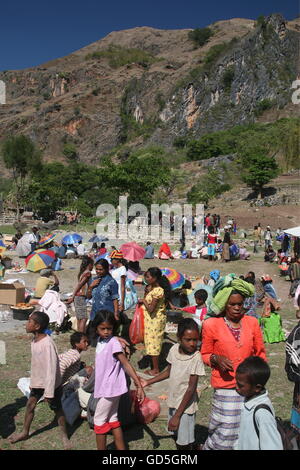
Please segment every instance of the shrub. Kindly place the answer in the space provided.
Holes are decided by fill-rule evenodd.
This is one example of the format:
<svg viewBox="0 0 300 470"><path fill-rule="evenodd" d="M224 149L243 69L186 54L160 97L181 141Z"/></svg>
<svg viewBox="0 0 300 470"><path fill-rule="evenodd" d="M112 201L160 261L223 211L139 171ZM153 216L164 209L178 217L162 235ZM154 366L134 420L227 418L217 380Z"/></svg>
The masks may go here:
<svg viewBox="0 0 300 470"><path fill-rule="evenodd" d="M275 102L269 99L264 99L259 102L258 103L255 107L254 113L256 117L258 117L262 115L264 111L265 111L272 108L274 106Z"/></svg>
<svg viewBox="0 0 300 470"><path fill-rule="evenodd" d="M147 67L158 60L159 60L152 55L147 52L140 49L134 48L125 48L118 46L112 45L106 50L101 51L97 51L86 56L86 60L93 59L102 59L100 58L108 59L109 65L113 68L118 68L128 64L137 63L145 67Z"/></svg>
<svg viewBox="0 0 300 470"><path fill-rule="evenodd" d="M188 38L194 42L194 43L197 47L205 45L209 39L214 33L211 29L207 27L208 28L197 28L192 31L191 30L188 34Z"/></svg>
<svg viewBox="0 0 300 470"><path fill-rule="evenodd" d="M222 80L224 87L225 91L229 91L231 87L232 81L233 83L235 73L234 66L231 66L227 68L223 75Z"/></svg>
<svg viewBox="0 0 300 470"><path fill-rule="evenodd" d="M70 160L74 160L78 157L76 147L73 143L67 143L64 145L63 152L64 156Z"/></svg>

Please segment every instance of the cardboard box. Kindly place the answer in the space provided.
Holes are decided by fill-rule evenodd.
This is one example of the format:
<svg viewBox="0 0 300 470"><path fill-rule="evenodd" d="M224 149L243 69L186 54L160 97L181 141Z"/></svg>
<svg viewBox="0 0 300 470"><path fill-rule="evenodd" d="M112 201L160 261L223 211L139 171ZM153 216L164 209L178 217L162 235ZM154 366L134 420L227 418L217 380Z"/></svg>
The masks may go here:
<svg viewBox="0 0 300 470"><path fill-rule="evenodd" d="M15 281L11 283L4 282L0 282L0 304L12 305L16 305L17 303L24 302L25 298L25 286L21 283L17 281Z"/></svg>

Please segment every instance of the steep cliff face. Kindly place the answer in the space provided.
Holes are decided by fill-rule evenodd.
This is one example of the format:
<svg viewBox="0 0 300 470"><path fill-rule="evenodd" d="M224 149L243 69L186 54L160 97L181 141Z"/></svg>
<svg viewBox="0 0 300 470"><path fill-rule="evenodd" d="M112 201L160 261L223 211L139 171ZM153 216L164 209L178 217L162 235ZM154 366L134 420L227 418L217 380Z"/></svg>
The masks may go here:
<svg viewBox="0 0 300 470"><path fill-rule="evenodd" d="M267 22L265 28L259 28L241 40L232 42L209 68L205 63L188 78L186 86L181 87L170 97L160 115L164 123L164 129L157 129L152 137L152 141L163 141L170 142L170 138L179 135L185 135L188 131L190 135L199 136L209 132L225 129L235 125L253 122L259 114L263 104L267 107L278 109L284 108L291 100L291 84L299 75L299 65L297 61L299 46L299 34L288 30L282 16L274 15Z"/></svg>
<svg viewBox="0 0 300 470"><path fill-rule="evenodd" d="M297 64L300 20L295 20L288 26L280 15L273 15L261 26L256 28L253 20L237 19L218 22L211 26L214 34L207 44L197 49L188 37L189 30L164 31L145 27L111 33L105 38L63 58L26 70L0 72L0 78L6 85L6 105L0 105L0 141L12 133L29 135L42 149L46 160L63 160L63 146L68 142L74 143L79 159L87 163L97 163L102 155L123 142L133 146L154 143L170 146L176 136L190 135L197 137L209 132L253 121L260 115L261 103L282 112L291 100L291 84L300 72ZM140 51L138 57L116 65L111 62L120 51Z"/></svg>

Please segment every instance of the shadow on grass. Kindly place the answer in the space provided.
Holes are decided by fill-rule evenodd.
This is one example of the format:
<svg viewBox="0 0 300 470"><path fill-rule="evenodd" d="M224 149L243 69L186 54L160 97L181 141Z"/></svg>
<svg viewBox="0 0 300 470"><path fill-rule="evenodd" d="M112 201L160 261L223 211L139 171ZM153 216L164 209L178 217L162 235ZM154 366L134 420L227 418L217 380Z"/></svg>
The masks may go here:
<svg viewBox="0 0 300 470"><path fill-rule="evenodd" d="M149 426L140 424L135 424L128 427L124 430L124 439L128 450L128 443L133 442L140 440L145 439L144 434L147 433L152 440L152 445L154 450L159 448L162 440L168 439L174 439L173 434L168 434L167 427L167 420L165 425L166 431L166 435L157 435L151 430ZM203 444L208 436L208 429L207 427L196 424L195 429L195 440L196 444ZM107 450L115 450L114 442L108 445ZM145 448L140 450L146 450Z"/></svg>
<svg viewBox="0 0 300 470"><path fill-rule="evenodd" d="M25 407L27 402L27 398L25 397L15 399L15 403L9 404L0 409L0 436L5 439L16 430L15 421L15 416L18 414L19 410Z"/></svg>
<svg viewBox="0 0 300 470"><path fill-rule="evenodd" d="M165 335L165 339L166 339L171 342L164 342L162 346L162 350L160 355L159 358L159 367L160 371L164 370L168 365L168 363L166 359L170 350L175 343L176 345L176 341L175 341L171 338L169 336ZM140 361L138 361L138 365L140 369L144 369L148 367L152 367L152 365L151 360L149 355L144 355Z"/></svg>

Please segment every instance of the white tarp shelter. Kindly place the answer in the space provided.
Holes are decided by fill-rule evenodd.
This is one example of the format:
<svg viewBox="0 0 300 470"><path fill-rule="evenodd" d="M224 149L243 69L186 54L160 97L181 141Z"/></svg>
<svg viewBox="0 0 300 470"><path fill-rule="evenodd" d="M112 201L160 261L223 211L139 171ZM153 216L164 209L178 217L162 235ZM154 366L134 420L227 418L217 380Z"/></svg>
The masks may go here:
<svg viewBox="0 0 300 470"><path fill-rule="evenodd" d="M288 234L295 237L300 237L300 226L296 227L295 227L288 229L284 230L284 233Z"/></svg>

